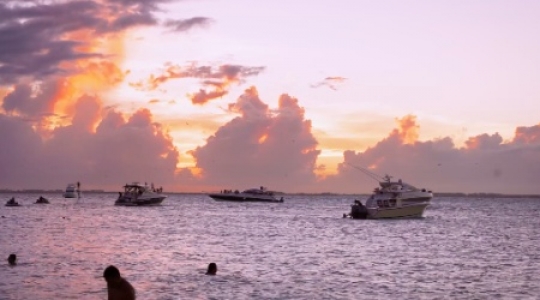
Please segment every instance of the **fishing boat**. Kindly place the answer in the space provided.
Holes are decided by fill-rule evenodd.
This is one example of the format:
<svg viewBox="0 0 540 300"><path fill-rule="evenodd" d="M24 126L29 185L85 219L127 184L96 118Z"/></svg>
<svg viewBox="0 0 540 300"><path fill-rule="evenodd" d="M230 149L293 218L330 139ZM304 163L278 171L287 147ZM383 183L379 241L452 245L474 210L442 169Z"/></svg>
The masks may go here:
<svg viewBox="0 0 540 300"><path fill-rule="evenodd" d="M416 188L415 186L404 182L400 179L397 181L393 181L391 176L387 175L381 177L369 171L361 169L367 174L374 178L377 178L379 182L379 187L375 188L366 201L365 207L358 199L351 207L350 217L356 219L379 219L392 218L415 217L422 217L426 209L430 204L433 197L433 192L429 190Z"/></svg>
<svg viewBox="0 0 540 300"><path fill-rule="evenodd" d="M143 185L136 182L130 184L126 184L124 187L124 192L119 192L119 196L115 202L115 205L126 206L145 206L160 205L167 196L162 194L162 188L156 189L152 186L154 185L149 186L146 184Z"/></svg>

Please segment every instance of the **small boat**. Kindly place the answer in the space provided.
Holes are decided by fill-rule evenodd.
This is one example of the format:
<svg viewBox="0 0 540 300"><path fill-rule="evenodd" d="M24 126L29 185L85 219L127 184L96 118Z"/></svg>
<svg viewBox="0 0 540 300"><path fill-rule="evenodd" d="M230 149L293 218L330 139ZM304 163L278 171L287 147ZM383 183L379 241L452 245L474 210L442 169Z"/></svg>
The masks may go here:
<svg viewBox="0 0 540 300"><path fill-rule="evenodd" d="M124 187L124 192L119 192L118 198L115 202L115 205L126 206L143 206L160 205L167 196L162 194L162 188L155 189L153 186L143 185L136 182L131 184L126 184Z"/></svg>
<svg viewBox="0 0 540 300"><path fill-rule="evenodd" d="M20 204L16 201L14 197L11 198L11 199L6 202L5 206L20 206Z"/></svg>
<svg viewBox="0 0 540 300"><path fill-rule="evenodd" d="M351 206L351 211L348 216L357 219L373 219L392 218L415 217L422 217L425 210L430 204L433 194L432 192L425 189L419 189L401 180L396 181L392 181L390 176L386 175L383 180L379 182L380 186L376 188L367 200L364 207L360 201L355 201L355 204Z"/></svg>
<svg viewBox="0 0 540 300"><path fill-rule="evenodd" d="M48 204L50 203L49 200L41 196L36 200L36 202L34 203L39 204Z"/></svg>
<svg viewBox="0 0 540 300"><path fill-rule="evenodd" d="M77 198L78 196L78 189L77 189L75 184L71 183L69 184L68 184L63 194L63 197L66 198Z"/></svg>
<svg viewBox="0 0 540 300"><path fill-rule="evenodd" d="M263 202L284 202L283 196L279 199L275 196L274 192L268 191L265 187L261 186L260 188L253 188L242 191L243 192L228 190L224 190L219 193L212 193L208 195L213 199L219 201L229 201L246 202L250 201Z"/></svg>

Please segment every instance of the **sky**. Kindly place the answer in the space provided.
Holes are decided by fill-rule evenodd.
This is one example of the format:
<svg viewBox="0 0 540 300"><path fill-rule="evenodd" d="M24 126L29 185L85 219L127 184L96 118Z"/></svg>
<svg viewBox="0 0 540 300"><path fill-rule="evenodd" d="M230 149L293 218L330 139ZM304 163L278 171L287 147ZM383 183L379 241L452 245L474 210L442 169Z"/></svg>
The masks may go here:
<svg viewBox="0 0 540 300"><path fill-rule="evenodd" d="M7 0L0 4L0 189L62 189L70 182L81 181L83 188L116 191L129 181L152 182L170 192L207 192L263 186L275 191L317 193L369 193L378 183L357 169L363 167L380 176L387 174L418 187L440 192L539 194L540 162L540 22L538 1L337 1L157 0Z"/></svg>

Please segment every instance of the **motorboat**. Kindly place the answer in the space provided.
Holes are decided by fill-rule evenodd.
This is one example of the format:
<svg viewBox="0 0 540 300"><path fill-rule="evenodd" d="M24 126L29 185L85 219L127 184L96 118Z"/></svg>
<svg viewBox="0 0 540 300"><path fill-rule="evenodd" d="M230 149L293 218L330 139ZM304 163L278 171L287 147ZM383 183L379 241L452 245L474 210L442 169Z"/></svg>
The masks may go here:
<svg viewBox="0 0 540 300"><path fill-rule="evenodd" d="M143 206L160 205L167 196L162 193L162 188L155 189L152 183L151 187L146 184L143 185L135 182L131 184L126 184L124 187L124 192L119 192L118 198L115 202L115 205L128 206Z"/></svg>
<svg viewBox="0 0 540 300"><path fill-rule="evenodd" d="M79 190L78 190L76 185L72 183L71 183L69 184L68 184L63 194L63 197L66 198L78 198L79 194Z"/></svg>
<svg viewBox="0 0 540 300"><path fill-rule="evenodd" d="M373 192L367 200L364 207L358 199L351 207L351 211L349 215L352 218L365 219L401 218L406 217L422 217L424 212L429 205L433 196L433 192L425 189L419 189L409 184L404 182L400 179L397 181L392 181L390 176L386 175L379 183L380 187L375 188Z"/></svg>
<svg viewBox="0 0 540 300"><path fill-rule="evenodd" d="M284 202L283 197L277 198L274 192L268 190L262 186L258 188L253 188L247 189L241 192L237 190L234 191L230 190L223 190L218 193L210 193L209 196L213 199L219 201L227 201L248 202L252 201L263 202Z"/></svg>
<svg viewBox="0 0 540 300"><path fill-rule="evenodd" d="M41 196L36 200L36 202L34 203L39 204L50 204L49 200Z"/></svg>
<svg viewBox="0 0 540 300"><path fill-rule="evenodd" d="M20 206L20 204L16 201L14 197L11 198L11 199L6 202L5 206L9 206L13 207L14 206Z"/></svg>

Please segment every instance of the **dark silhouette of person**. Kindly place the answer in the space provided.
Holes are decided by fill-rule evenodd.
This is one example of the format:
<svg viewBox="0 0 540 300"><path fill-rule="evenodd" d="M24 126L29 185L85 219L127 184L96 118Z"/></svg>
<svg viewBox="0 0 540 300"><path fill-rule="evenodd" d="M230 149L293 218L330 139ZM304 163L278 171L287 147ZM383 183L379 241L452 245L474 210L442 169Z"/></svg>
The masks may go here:
<svg viewBox="0 0 540 300"><path fill-rule="evenodd" d="M9 265L14 266L17 264L16 261L17 259L16 254L11 254L9 255L7 260L8 260Z"/></svg>
<svg viewBox="0 0 540 300"><path fill-rule="evenodd" d="M206 275L216 275L217 271L217 265L214 263L210 263L207 270Z"/></svg>
<svg viewBox="0 0 540 300"><path fill-rule="evenodd" d="M103 276L106 282L107 282L108 300L136 300L136 294L135 290L131 284L125 279L121 276L119 270L115 266L109 265L104 271Z"/></svg>

